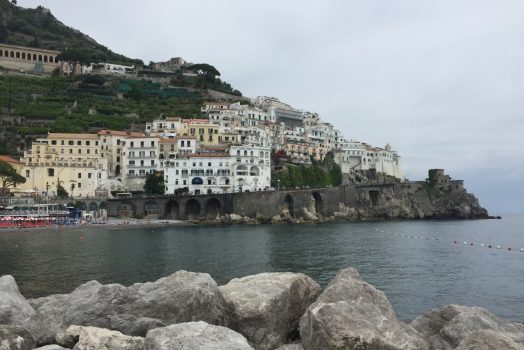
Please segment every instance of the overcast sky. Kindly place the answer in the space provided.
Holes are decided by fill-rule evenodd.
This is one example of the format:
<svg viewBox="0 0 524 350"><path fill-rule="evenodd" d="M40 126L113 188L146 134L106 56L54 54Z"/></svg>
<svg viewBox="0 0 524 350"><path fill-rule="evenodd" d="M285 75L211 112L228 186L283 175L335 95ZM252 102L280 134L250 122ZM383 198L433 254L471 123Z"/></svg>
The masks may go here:
<svg viewBox="0 0 524 350"><path fill-rule="evenodd" d="M524 26L524 2L520 0L461 0L405 1L401 0L321 1L269 0L258 2L242 0L143 1L133 0L100 0L82 1L60 0L18 0L18 4L25 7L45 6L65 24L80 30L116 52L148 62L165 60L179 56L193 63L205 62L214 65L222 74L222 78L247 96L271 95L296 107L318 113L342 131L348 139L358 139L379 147L389 143L402 155L403 167L409 179L424 179L428 168L444 168L454 178L464 178L466 187L477 195L484 206L493 214L524 211Z"/></svg>

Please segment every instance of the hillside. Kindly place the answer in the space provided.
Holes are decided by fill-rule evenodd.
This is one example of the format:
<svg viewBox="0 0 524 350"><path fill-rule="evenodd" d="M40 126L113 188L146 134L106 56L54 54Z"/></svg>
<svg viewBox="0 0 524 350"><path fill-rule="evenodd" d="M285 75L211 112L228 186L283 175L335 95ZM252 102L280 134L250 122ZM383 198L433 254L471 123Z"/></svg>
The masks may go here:
<svg viewBox="0 0 524 350"><path fill-rule="evenodd" d="M200 117L200 107L205 100L227 99L234 102L240 100L242 94L220 78L220 72L208 64L188 64L184 69L169 73L156 71L144 66L141 60L134 60L113 52L86 35L61 23L46 8L28 9L19 7L6 0L0 0L0 42L49 49L74 51L81 54L87 62L108 62L140 65L136 73L124 76L112 74L63 76L56 74L52 76L36 76L20 74L0 67L0 124L0 154L20 155L35 138L44 136L49 132L95 132L101 129L130 130L140 130L146 122L161 116L180 116L184 118ZM149 80L162 82L154 83Z"/></svg>
<svg viewBox="0 0 524 350"><path fill-rule="evenodd" d="M144 65L141 59L132 59L113 52L106 47L98 43L93 39L77 30L65 25L52 15L48 9L40 6L35 9L28 9L17 6L6 0L0 0L0 42L16 45L27 46L62 51L67 48L81 53L92 62L108 62L126 64L135 64Z"/></svg>
<svg viewBox="0 0 524 350"><path fill-rule="evenodd" d="M45 77L10 75L0 75L0 122L4 127L0 129L0 154L16 155L26 148L34 138L45 135L49 132L93 132L105 128L121 130L142 128L144 123L160 116L180 116L186 118L200 117L200 108L204 101L212 98L205 85L201 88L163 86L146 80L134 80L122 77L102 75L89 75L74 77L53 76Z"/></svg>

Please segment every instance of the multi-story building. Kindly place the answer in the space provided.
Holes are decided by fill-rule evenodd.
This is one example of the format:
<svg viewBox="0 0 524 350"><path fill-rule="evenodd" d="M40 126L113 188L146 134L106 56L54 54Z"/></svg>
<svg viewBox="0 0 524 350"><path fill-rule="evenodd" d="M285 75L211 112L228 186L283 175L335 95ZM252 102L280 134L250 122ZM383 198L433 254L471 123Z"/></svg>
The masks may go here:
<svg viewBox="0 0 524 350"><path fill-rule="evenodd" d="M180 155L177 159L169 161L168 166L164 169L164 173L167 193L174 193L175 190L187 187L188 191L193 194L256 191L268 189L271 183L270 148L244 145L231 146L227 152L203 152L192 154Z"/></svg>
<svg viewBox="0 0 524 350"><path fill-rule="evenodd" d="M335 162L340 165L343 174L349 174L353 172L372 170L390 176L403 180L404 175L401 169L400 160L400 156L387 145L383 148L376 148L364 143L356 141L350 141L345 144L344 148L335 152Z"/></svg>
<svg viewBox="0 0 524 350"><path fill-rule="evenodd" d="M122 152L125 141L128 137L138 137L145 136L144 133L136 132L132 132L109 130L102 130L98 132L101 147L100 149L101 157L105 157L108 162L108 177L120 177L122 170Z"/></svg>
<svg viewBox="0 0 524 350"><path fill-rule="evenodd" d="M99 137L97 134L50 133L46 139L37 139L32 145L31 150L23 153L21 175L26 176L26 183L20 185L21 189L35 190L37 192L55 195L59 184L73 196L89 197L95 195L95 191L104 189L108 174L108 163L107 158L101 156Z"/></svg>
<svg viewBox="0 0 524 350"><path fill-rule="evenodd" d="M126 138L122 152L122 160L123 164L122 169L122 181L124 182L126 189L133 190L143 190L143 186L147 175L153 173L160 168L159 157L159 138L150 136L131 136Z"/></svg>
<svg viewBox="0 0 524 350"><path fill-rule="evenodd" d="M48 50L29 47L19 46L4 44L0 44L0 65L5 68L30 73L51 73L56 69L60 68L61 64L56 57L61 53L58 51Z"/></svg>

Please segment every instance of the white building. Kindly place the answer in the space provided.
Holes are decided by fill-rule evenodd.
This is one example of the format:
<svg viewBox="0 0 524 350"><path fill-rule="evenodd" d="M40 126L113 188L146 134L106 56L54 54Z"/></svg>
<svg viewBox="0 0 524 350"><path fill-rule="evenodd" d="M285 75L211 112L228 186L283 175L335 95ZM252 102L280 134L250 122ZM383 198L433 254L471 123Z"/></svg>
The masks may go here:
<svg viewBox="0 0 524 350"><path fill-rule="evenodd" d="M159 157L159 137L135 136L131 136L126 139L122 152L122 181L124 184L126 189L139 191L143 190L143 186L147 175L153 173L160 168Z"/></svg>
<svg viewBox="0 0 524 350"><path fill-rule="evenodd" d="M194 194L257 191L268 189L271 184L270 148L242 145L230 147L229 152L211 153L200 153L181 155L176 160L170 160L164 172L167 193L174 193L176 189L188 188L189 193Z"/></svg>

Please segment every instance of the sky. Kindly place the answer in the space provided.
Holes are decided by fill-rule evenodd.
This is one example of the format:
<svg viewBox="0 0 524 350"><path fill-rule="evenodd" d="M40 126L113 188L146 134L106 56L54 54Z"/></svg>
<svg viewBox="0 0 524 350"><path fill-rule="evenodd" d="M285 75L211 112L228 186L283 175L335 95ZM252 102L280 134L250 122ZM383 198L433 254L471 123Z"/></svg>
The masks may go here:
<svg viewBox="0 0 524 350"><path fill-rule="evenodd" d="M440 0L436 1L396 0L325 0L321 1L271 0L260 2L241 0L154 0L147 2L135 0L101 0L81 1L61 0L18 0L18 6L28 7L45 6L65 24L80 30L116 52L145 61L165 61L172 57L182 57L189 62L213 64L221 73L221 77L246 96L273 96L300 109L315 112L341 130L347 139L356 139L379 147L389 143L401 155L403 168L409 180L424 180L429 168L444 168L452 178L465 180L465 185L493 215L524 212L524 86L524 3L520 0Z"/></svg>

